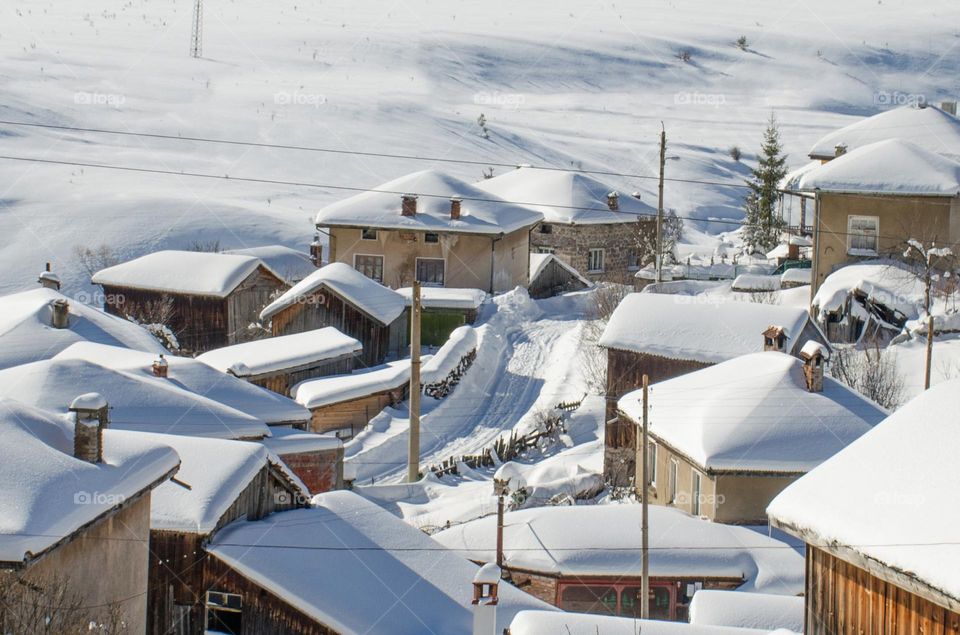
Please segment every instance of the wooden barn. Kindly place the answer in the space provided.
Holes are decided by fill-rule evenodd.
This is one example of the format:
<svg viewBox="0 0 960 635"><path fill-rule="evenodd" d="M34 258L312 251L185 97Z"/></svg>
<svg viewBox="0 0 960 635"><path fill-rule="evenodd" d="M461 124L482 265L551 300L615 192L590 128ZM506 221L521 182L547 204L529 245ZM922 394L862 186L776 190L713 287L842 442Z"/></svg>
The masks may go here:
<svg viewBox="0 0 960 635"><path fill-rule="evenodd" d="M910 401L854 443L783 491L767 508L771 525L799 537L806 543L805 631L806 635L911 635L931 633L950 635L960 634L960 551L957 547L958 499L956 485L955 450L960 441L960 379L942 382Z"/></svg>
<svg viewBox="0 0 960 635"><path fill-rule="evenodd" d="M389 357L401 357L407 354L409 336L403 296L367 277L343 263L333 263L317 270L267 306L259 315L264 324L269 321L274 337L305 332L331 326L343 333L360 341L362 352L359 359L363 366L375 366L381 364Z"/></svg>
<svg viewBox="0 0 960 635"><path fill-rule="evenodd" d="M352 372L363 347L359 341L342 333L332 326L319 329L247 342L213 350L196 357L201 361L221 371L289 397L291 388L298 383L315 378Z"/></svg>
<svg viewBox="0 0 960 635"><path fill-rule="evenodd" d="M567 292L583 290L591 286L591 282L584 277L576 270L553 254L545 253L536 253L530 255L530 276L528 290L531 298L537 299L551 297Z"/></svg>
<svg viewBox="0 0 960 635"><path fill-rule="evenodd" d="M485 291L478 289L468 289L422 286L421 291L421 343L427 346L442 346L453 331L461 326L472 324L476 321L479 311L487 296ZM396 290L405 298L408 316L412 302L412 287L405 287Z"/></svg>
<svg viewBox="0 0 960 635"><path fill-rule="evenodd" d="M173 250L156 252L98 271L91 279L104 289L106 311L145 324L160 324L169 328L179 343L180 352L194 354L260 337L261 333L250 329L250 325L256 323L261 310L288 287L281 276L269 269L260 259L250 256Z"/></svg>

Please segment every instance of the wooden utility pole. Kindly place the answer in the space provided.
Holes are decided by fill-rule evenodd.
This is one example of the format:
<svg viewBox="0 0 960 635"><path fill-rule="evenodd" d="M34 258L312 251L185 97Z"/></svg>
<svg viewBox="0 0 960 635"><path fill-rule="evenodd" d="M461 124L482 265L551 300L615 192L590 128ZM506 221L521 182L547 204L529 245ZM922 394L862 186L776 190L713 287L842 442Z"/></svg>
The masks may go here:
<svg viewBox="0 0 960 635"><path fill-rule="evenodd" d="M411 359L409 394L409 433L408 456L408 482L412 483L418 481L420 477L419 461L420 457L420 388L421 320L421 287L419 281L413 281L410 321Z"/></svg>
<svg viewBox="0 0 960 635"><path fill-rule="evenodd" d="M931 291L932 280L931 279L932 274L930 270L931 266L929 256L927 259L925 275L925 308L928 316L926 351L924 390L930 389L934 333L934 319L932 314Z"/></svg>
<svg viewBox="0 0 960 635"><path fill-rule="evenodd" d="M496 565L502 569L504 557L503 553L504 549L504 499L507 492L509 480L504 480L494 479L494 488L498 498L497 508L496 543Z"/></svg>
<svg viewBox="0 0 960 635"><path fill-rule="evenodd" d="M666 146L666 139L665 130L661 121L662 128L660 138L659 174L658 191L658 204L656 224L656 257L655 261L656 273L656 283L662 282L663 227L664 197L665 150Z"/></svg>
<svg viewBox="0 0 960 635"><path fill-rule="evenodd" d="M642 437L641 460L641 493L642 520L641 527L642 549L641 598L641 619L649 619L649 526L648 513L649 467L648 462L649 458L648 445L648 404L649 382L648 375L644 374L642 379L643 395Z"/></svg>

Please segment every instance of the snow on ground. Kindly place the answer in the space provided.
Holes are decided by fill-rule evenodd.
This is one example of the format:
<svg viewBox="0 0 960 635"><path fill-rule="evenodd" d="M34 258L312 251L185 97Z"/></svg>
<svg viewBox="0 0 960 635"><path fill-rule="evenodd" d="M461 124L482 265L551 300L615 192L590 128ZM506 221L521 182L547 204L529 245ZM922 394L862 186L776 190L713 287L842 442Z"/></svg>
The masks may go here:
<svg viewBox="0 0 960 635"><path fill-rule="evenodd" d="M690 606L690 624L766 629L785 628L795 632L803 632L804 622L804 597L754 593L750 594L734 591L701 589L695 593Z"/></svg>

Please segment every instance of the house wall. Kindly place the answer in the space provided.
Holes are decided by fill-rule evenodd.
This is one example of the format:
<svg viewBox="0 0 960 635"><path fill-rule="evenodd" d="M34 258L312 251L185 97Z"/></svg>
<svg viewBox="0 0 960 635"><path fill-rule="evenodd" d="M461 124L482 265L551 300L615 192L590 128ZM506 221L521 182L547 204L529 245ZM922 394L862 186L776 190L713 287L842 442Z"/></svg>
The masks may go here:
<svg viewBox="0 0 960 635"><path fill-rule="evenodd" d="M806 551L805 632L808 635L911 635L922 634L960 635L960 618L959 614L877 577L858 567L808 544Z"/></svg>
<svg viewBox="0 0 960 635"><path fill-rule="evenodd" d="M575 225L545 222L533 230L530 238L531 250L535 252L550 251L591 280L630 283L637 269L636 262L630 262L627 257L631 252L636 253L636 239L638 224L634 222L581 225ZM605 251L605 267L603 272L588 272L589 249L602 247ZM549 228L549 233L544 233L544 227Z"/></svg>
<svg viewBox="0 0 960 635"><path fill-rule="evenodd" d="M262 337L263 333L259 330L253 331L249 330L248 326L253 323L259 323L259 313L272 301L289 288L287 284L273 275L261 266L256 270L245 280L226 298L227 314L227 328L228 344L234 344Z"/></svg>
<svg viewBox="0 0 960 635"><path fill-rule="evenodd" d="M712 519L718 522L736 524L766 524L768 520L766 509L770 502L789 485L798 479L801 475L781 476L747 476L718 474L713 478L718 502Z"/></svg>
<svg viewBox="0 0 960 635"><path fill-rule="evenodd" d="M308 379L344 374L349 374L354 370L358 355L351 354L320 362L312 365L283 370L277 373L266 375L259 375L247 378L249 382L285 396L290 396L290 389L297 384Z"/></svg>
<svg viewBox="0 0 960 635"><path fill-rule="evenodd" d="M377 393L354 399L312 409L312 417L310 427L311 431L321 433L350 428L354 433L367 425L369 421L387 407L401 402L406 398L409 385L405 384L392 390Z"/></svg>
<svg viewBox="0 0 960 635"><path fill-rule="evenodd" d="M294 474L302 480L312 495L343 488L343 447L335 449L279 455L280 458Z"/></svg>

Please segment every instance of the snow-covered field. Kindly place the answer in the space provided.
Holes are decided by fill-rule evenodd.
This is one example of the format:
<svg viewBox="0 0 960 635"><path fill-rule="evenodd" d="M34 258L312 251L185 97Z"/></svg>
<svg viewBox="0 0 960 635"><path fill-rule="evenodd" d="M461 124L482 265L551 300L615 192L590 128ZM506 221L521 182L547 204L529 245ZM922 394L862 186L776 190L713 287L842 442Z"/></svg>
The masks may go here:
<svg viewBox="0 0 960 635"><path fill-rule="evenodd" d="M960 94L956 2L858 1L842 3L814 0L781 3L697 1L569 4L546 1L462 3L411 0L401 3L362 1L205 3L202 60L189 57L192 3L187 0L39 1L11 1L0 6L0 120L505 163L564 166L649 176L656 174L658 132L662 121L668 132L667 177L729 183L743 179L771 110L779 117L791 165L802 165L806 150L825 132L882 109L923 98L931 102ZM28 287L45 261L53 261L71 293L80 292L88 274L77 266L74 247L106 245L122 259L158 248L217 241L226 249L277 241L304 250L312 237L311 218L318 208L350 193L340 190L149 174L1 159L0 164L0 255L5 265L0 292ZM480 179L482 166L51 130L0 123L0 155L367 188L417 169L439 166L467 179ZM669 182L666 205L693 218L740 218L741 188ZM728 223L687 223L687 242L710 245ZM609 176L612 186L654 199L654 179ZM726 152L732 144L744 149L744 162L734 162ZM490 138L481 137L476 121L484 113ZM743 34L746 51L733 44Z"/></svg>

